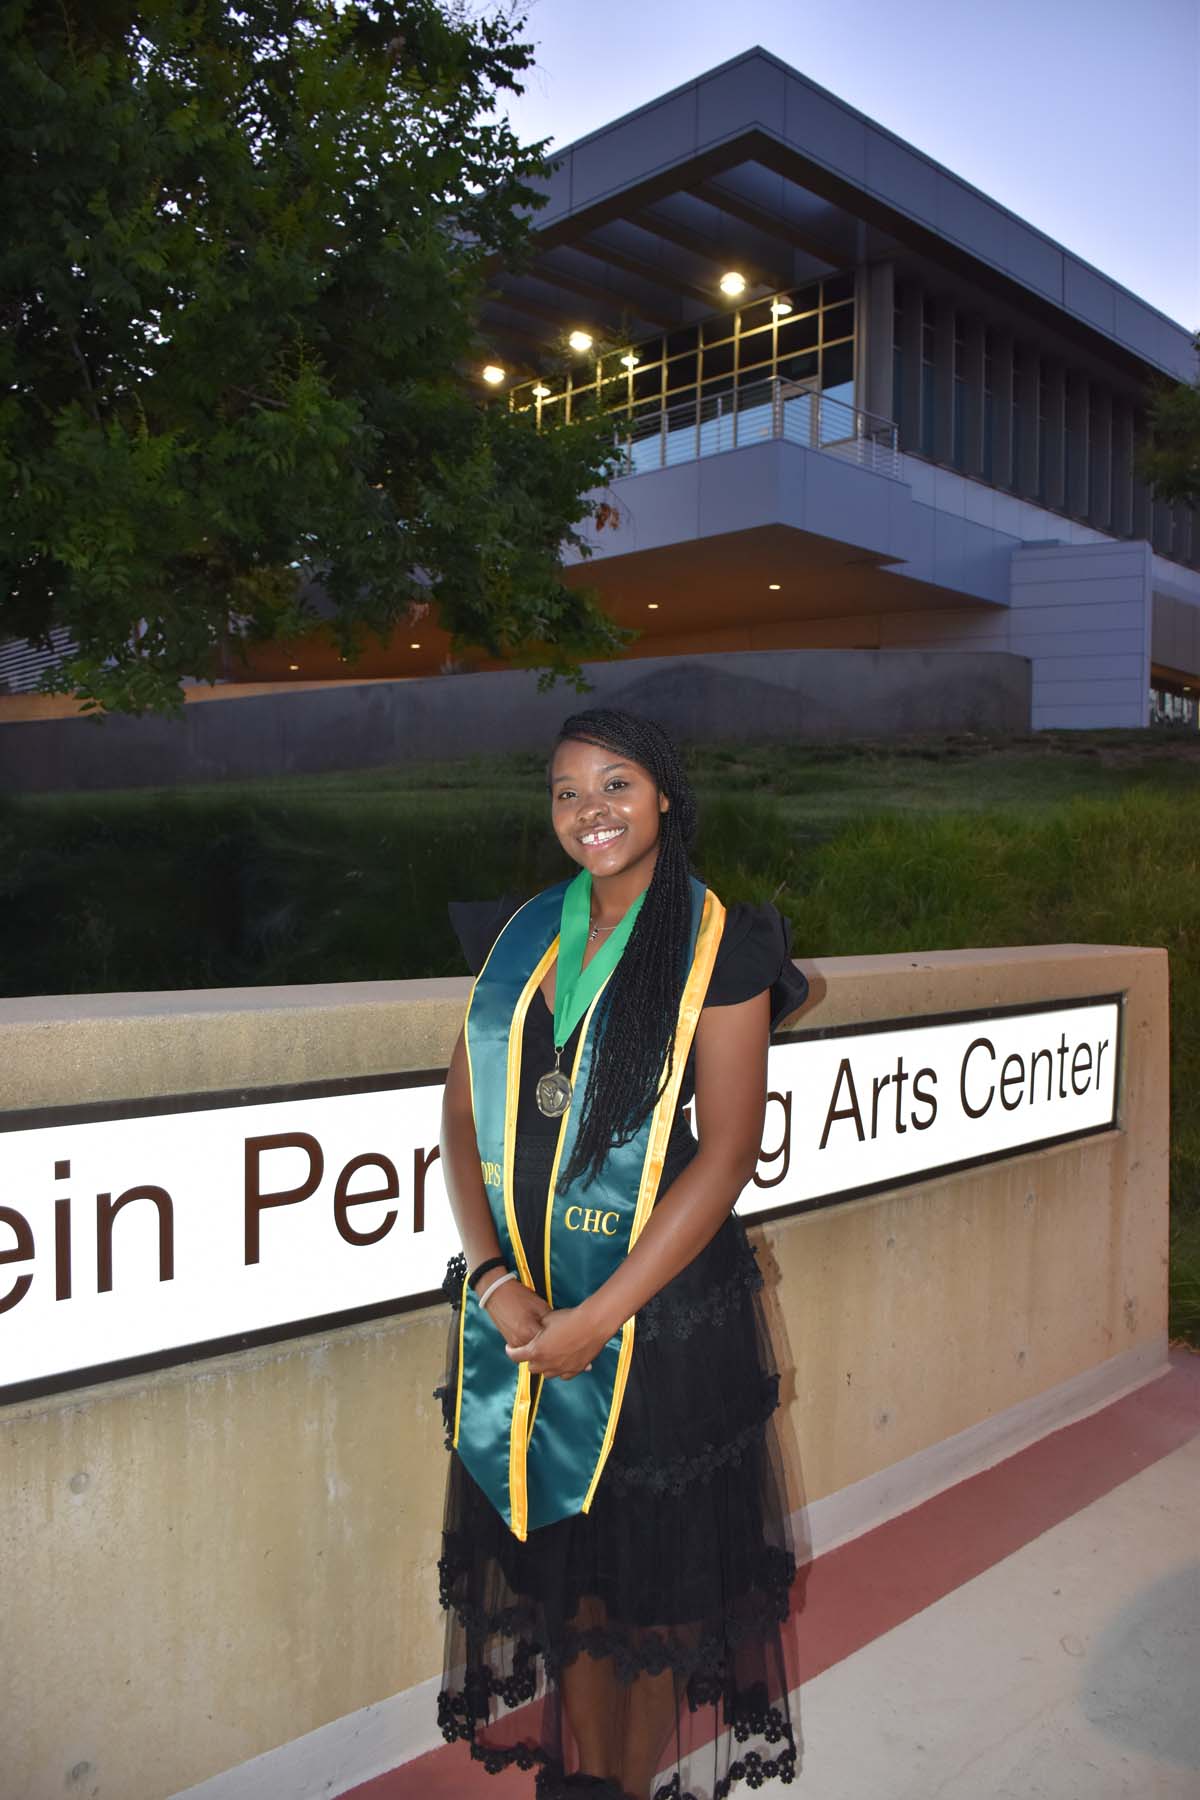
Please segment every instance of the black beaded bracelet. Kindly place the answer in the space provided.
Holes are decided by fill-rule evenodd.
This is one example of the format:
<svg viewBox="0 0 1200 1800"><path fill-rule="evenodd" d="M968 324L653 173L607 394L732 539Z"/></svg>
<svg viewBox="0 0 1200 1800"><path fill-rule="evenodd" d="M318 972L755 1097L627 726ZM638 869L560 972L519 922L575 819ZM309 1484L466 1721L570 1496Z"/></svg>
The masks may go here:
<svg viewBox="0 0 1200 1800"><path fill-rule="evenodd" d="M507 1269L506 1259L502 1256L496 1256L480 1263L471 1273L468 1278L468 1284L474 1289L475 1282L479 1276L493 1269L502 1268Z"/></svg>

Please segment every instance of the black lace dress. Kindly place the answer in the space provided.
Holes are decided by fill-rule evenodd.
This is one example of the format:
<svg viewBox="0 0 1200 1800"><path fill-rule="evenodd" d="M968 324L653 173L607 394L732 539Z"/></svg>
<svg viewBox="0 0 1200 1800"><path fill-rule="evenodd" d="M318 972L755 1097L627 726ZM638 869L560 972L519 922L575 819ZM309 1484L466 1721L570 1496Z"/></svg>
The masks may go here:
<svg viewBox="0 0 1200 1800"><path fill-rule="evenodd" d="M453 1452L448 1477L439 1584L448 1627L439 1720L447 1741L464 1740L483 1770L535 1769L538 1800L578 1794L622 1796L622 1785L575 1774L585 1739L591 1766L620 1771L623 1744L651 1747L656 1800L723 1800L739 1782L791 1781L798 1767L799 1731L783 1658L783 1627L796 1610L794 1550L773 1423L779 1381L759 1296L763 1278L741 1221L732 1213L705 1249L638 1312L630 1375L613 1447L590 1509L516 1539ZM791 962L786 923L773 906L731 905L705 1005L733 1004L769 987L774 1025L801 1006L809 984ZM540 1242L558 1123L537 1111L532 1080L522 1082L516 1138L515 1205L524 1241ZM497 903L455 903L450 912L473 973L521 898L507 895ZM689 1060L659 1190L660 1198L698 1150L683 1111L694 1095L693 1058ZM552 1018L543 998L535 996L524 1027L523 1068L540 1071L553 1063ZM442 1401L449 1439L456 1382L457 1329L452 1325ZM447 1294L456 1309L465 1266L460 1255L447 1272ZM569 1068L577 1031L562 1059Z"/></svg>

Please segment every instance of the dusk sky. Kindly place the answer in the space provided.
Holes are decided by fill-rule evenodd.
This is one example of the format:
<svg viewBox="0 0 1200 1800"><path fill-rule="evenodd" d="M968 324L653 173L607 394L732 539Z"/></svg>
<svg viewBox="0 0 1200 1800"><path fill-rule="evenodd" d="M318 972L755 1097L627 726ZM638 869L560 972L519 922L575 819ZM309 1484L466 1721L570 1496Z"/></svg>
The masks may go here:
<svg viewBox="0 0 1200 1800"><path fill-rule="evenodd" d="M526 36L539 46L524 96L508 100L508 114L523 138L568 143L757 43L990 196L1193 332L1200 331L1200 0L997 0L988 8L962 0L847 0L817 8L791 0L760 0L751 5L684 0L528 0Z"/></svg>

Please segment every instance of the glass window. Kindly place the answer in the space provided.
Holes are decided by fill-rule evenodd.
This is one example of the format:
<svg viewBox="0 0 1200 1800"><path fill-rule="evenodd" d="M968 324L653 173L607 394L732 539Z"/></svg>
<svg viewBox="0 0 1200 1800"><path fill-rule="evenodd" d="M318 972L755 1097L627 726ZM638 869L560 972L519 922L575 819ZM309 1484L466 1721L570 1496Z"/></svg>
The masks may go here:
<svg viewBox="0 0 1200 1800"><path fill-rule="evenodd" d="M852 304L826 309L823 316L823 340L828 343L832 340L849 337L853 334L854 324L854 308Z"/></svg>
<svg viewBox="0 0 1200 1800"><path fill-rule="evenodd" d="M740 331L743 336L752 331L771 326L774 316L771 310L772 299L765 299L742 309L740 319Z"/></svg>
<svg viewBox="0 0 1200 1800"><path fill-rule="evenodd" d="M735 316L732 312L718 315L702 322L703 342L705 346L714 343L722 342L733 337Z"/></svg>
<svg viewBox="0 0 1200 1800"><path fill-rule="evenodd" d="M842 343L824 351L822 359L821 380L821 387L826 390L843 387L853 382L853 345L849 343Z"/></svg>
<svg viewBox="0 0 1200 1800"><path fill-rule="evenodd" d="M743 328L740 335L741 355L743 362L750 355L755 361L772 355L773 329L773 320L766 327L759 326L750 332Z"/></svg>
<svg viewBox="0 0 1200 1800"><path fill-rule="evenodd" d="M702 374L705 381L715 376L731 375L734 367L734 343L730 341L719 345L710 346L706 343L702 358Z"/></svg>
<svg viewBox="0 0 1200 1800"><path fill-rule="evenodd" d="M934 373L932 362L922 360L921 422L920 443L922 451L925 455L932 457L933 453Z"/></svg>
<svg viewBox="0 0 1200 1800"><path fill-rule="evenodd" d="M632 386L634 400L638 402L661 395L662 388L662 364L658 363L648 368L639 367L634 370Z"/></svg>
<svg viewBox="0 0 1200 1800"><path fill-rule="evenodd" d="M693 326L669 334L666 339L666 357L673 357L695 349L698 342L698 335L697 328Z"/></svg>
<svg viewBox="0 0 1200 1800"><path fill-rule="evenodd" d="M825 304L841 300L853 298L855 277L854 271L850 270L825 279L823 285Z"/></svg>
<svg viewBox="0 0 1200 1800"><path fill-rule="evenodd" d="M798 353L785 359L781 358L778 367L778 373L782 378L793 381L815 381L819 371L819 355L816 350Z"/></svg>
<svg viewBox="0 0 1200 1800"><path fill-rule="evenodd" d="M760 379L770 374L773 361L773 335L769 332L755 334L750 339L743 338L740 345L739 366L741 370L756 369Z"/></svg>
<svg viewBox="0 0 1200 1800"><path fill-rule="evenodd" d="M810 314L806 316L790 316L780 320L778 330L778 350L781 357L817 345L819 337L819 314Z"/></svg>
<svg viewBox="0 0 1200 1800"><path fill-rule="evenodd" d="M696 383L698 369L698 355L694 353L674 358L667 363L667 389L673 390Z"/></svg>

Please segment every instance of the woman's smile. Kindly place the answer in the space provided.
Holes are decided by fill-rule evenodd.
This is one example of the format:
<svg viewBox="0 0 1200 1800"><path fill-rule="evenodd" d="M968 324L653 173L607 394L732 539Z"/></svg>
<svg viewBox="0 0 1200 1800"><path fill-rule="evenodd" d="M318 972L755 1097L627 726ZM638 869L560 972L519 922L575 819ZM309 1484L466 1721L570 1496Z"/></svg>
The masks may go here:
<svg viewBox="0 0 1200 1800"><path fill-rule="evenodd" d="M622 826L604 826L593 828L580 834L579 840L585 847L594 848L603 848L625 833L626 828Z"/></svg>

